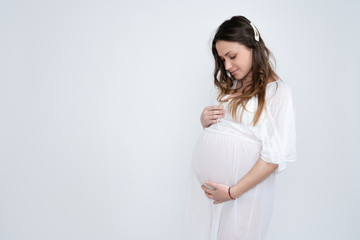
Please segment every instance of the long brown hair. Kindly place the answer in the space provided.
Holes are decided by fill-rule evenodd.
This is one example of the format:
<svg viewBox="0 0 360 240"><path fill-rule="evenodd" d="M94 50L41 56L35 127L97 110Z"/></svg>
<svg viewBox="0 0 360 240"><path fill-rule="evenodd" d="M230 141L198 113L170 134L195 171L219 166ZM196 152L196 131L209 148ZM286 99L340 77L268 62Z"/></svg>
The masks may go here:
<svg viewBox="0 0 360 240"><path fill-rule="evenodd" d="M219 91L217 99L220 103L228 100L220 100L227 94L231 94L236 92L236 89L231 89L234 83L235 79L232 75L228 75L223 62L218 54L215 46L217 41L221 40L228 41L237 42L252 49L252 69L250 70L252 74L252 81L245 85L240 96L233 97L228 106L234 119L238 121L237 113L238 107L241 106L242 110L240 117L240 122L246 105L251 98L255 96L257 97L258 103L257 109L253 119L253 127L257 124L264 108L266 109L265 98L267 82L270 77L278 78L271 61L270 62L270 57L276 62L274 57L270 50L266 46L260 35L258 41L255 40L255 34L249 20L243 16L234 16L229 20L227 20L220 25L217 30L212 42L212 52L215 60L214 83ZM240 79L240 88L243 87L245 79Z"/></svg>

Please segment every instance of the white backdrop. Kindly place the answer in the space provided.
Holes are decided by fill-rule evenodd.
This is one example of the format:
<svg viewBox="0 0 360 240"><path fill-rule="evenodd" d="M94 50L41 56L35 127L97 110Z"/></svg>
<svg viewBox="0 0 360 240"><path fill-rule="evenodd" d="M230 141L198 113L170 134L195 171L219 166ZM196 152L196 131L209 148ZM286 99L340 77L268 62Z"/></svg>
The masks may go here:
<svg viewBox="0 0 360 240"><path fill-rule="evenodd" d="M360 239L360 212L359 137L360 133L359 60L359 1L238 1L91 1L80 0L54 1L13 1L0 0L0 240L97 239L180 239L181 224L188 169L194 144L202 129L199 119L202 109L213 101L213 61L210 45L215 30L223 21L234 15L245 15L256 25L267 45L276 57L278 74L292 88L297 116L298 161L288 165L288 169L278 176L275 205L269 233L269 240L338 239Z"/></svg>

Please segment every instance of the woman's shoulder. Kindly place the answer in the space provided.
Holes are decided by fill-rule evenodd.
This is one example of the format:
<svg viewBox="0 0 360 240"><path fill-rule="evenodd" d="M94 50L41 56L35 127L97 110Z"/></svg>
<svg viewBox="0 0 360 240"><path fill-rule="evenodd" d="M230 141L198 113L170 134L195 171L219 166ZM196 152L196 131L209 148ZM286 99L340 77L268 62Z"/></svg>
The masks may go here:
<svg viewBox="0 0 360 240"><path fill-rule="evenodd" d="M290 86L281 79L278 79L278 80L271 82L267 84L266 94L266 98L284 98L291 97L291 90Z"/></svg>

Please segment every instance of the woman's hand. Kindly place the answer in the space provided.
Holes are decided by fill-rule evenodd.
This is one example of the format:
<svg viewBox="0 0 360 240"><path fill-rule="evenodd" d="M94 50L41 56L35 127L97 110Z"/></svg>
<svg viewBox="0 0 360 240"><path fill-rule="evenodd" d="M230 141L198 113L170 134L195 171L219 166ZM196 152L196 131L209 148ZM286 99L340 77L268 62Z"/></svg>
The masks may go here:
<svg viewBox="0 0 360 240"><path fill-rule="evenodd" d="M216 200L212 203L217 204L227 201L231 199L228 193L229 186L222 184L215 183L207 181L204 183L210 187L212 187L216 189L214 190L210 189L205 186L206 185L201 185L201 187L205 192L206 196L210 199Z"/></svg>
<svg viewBox="0 0 360 240"><path fill-rule="evenodd" d="M223 106L222 106L212 105L214 106L209 106L205 107L201 115L200 120L203 128L207 128L208 127L212 124L217 122L219 119L224 117L225 116L225 112Z"/></svg>

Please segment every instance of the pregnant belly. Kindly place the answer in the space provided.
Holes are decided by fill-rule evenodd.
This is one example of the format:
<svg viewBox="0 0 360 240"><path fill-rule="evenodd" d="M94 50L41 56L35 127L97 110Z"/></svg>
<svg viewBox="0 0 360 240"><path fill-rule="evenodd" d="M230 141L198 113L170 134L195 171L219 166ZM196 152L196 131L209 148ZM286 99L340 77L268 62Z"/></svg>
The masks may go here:
<svg viewBox="0 0 360 240"><path fill-rule="evenodd" d="M198 140L195 146L192 157L192 166L194 172L201 184L204 184L206 180L229 185L230 184L234 184L249 171L259 158L261 149L261 145L259 143L255 143L248 140L241 135L237 135L206 128Z"/></svg>

